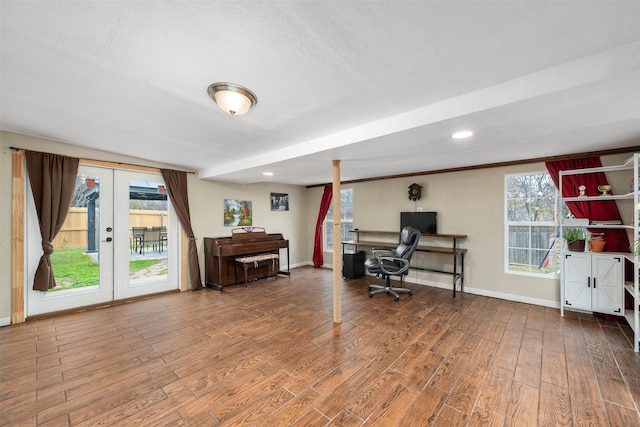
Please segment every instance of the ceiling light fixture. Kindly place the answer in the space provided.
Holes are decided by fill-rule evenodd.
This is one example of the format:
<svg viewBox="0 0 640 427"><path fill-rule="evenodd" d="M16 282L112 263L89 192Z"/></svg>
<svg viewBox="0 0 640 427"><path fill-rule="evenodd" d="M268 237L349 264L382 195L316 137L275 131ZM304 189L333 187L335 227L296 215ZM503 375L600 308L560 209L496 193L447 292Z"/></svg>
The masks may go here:
<svg viewBox="0 0 640 427"><path fill-rule="evenodd" d="M275 174L272 172L263 172L262 174L265 176L272 176Z"/></svg>
<svg viewBox="0 0 640 427"><path fill-rule="evenodd" d="M224 82L211 84L208 88L208 94L219 106L224 111L232 115L240 115L245 113L257 103L257 98L255 94L248 89L242 86L236 84Z"/></svg>
<svg viewBox="0 0 640 427"><path fill-rule="evenodd" d="M466 130L464 131L460 131L452 134L451 137L453 139L464 139L469 137L473 135L474 133L471 131Z"/></svg>

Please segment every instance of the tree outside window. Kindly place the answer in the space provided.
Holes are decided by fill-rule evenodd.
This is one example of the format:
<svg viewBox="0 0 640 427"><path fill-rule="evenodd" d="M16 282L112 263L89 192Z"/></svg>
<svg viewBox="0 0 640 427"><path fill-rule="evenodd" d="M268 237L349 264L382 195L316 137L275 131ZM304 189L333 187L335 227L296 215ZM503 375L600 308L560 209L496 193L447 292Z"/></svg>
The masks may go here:
<svg viewBox="0 0 640 427"><path fill-rule="evenodd" d="M506 210L505 217L506 249L505 270L508 272L556 277L560 269L559 258L560 250L558 236L559 226L557 189L548 173L533 173L520 175L508 175L505 180L505 200Z"/></svg>
<svg viewBox="0 0 640 427"><path fill-rule="evenodd" d="M340 196L341 236L337 243L339 245L341 241L352 240L351 231L353 228L353 189L341 189ZM331 206L328 211L323 224L324 234L325 252L332 252L334 247L333 230L333 206Z"/></svg>

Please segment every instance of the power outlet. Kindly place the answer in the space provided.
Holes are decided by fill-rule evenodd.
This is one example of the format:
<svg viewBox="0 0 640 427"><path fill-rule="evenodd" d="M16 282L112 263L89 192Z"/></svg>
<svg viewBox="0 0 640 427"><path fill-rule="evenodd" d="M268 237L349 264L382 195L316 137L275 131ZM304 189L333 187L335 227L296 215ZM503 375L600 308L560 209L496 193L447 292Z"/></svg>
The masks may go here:
<svg viewBox="0 0 640 427"><path fill-rule="evenodd" d="M422 212L422 208L421 207L417 207L417 212Z"/></svg>

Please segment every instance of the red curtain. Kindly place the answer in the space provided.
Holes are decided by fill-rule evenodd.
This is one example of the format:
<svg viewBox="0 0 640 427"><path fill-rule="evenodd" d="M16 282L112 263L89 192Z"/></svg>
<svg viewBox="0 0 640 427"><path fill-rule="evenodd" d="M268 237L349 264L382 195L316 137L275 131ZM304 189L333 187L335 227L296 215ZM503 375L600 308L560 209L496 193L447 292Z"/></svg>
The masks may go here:
<svg viewBox="0 0 640 427"><path fill-rule="evenodd" d="M612 200L594 203L586 202L566 202L570 212L577 218L587 218L591 220L622 220L616 202ZM605 174L601 172L593 173L565 176L563 182L563 192L562 197L576 197L579 193L579 186L583 185L586 187L585 196L599 196L598 185L608 184ZM559 188L559 172L561 171L599 167L603 166L599 157L589 157L587 158L563 160L546 162L546 166L557 188ZM588 230L593 233L603 233L606 244L605 250L609 252L629 252L629 240L625 230L617 229L600 229L589 226Z"/></svg>
<svg viewBox="0 0 640 427"><path fill-rule="evenodd" d="M325 185L317 221L316 226L314 244L313 263L315 268L322 266L323 262L322 230L322 225L326 215L331 205L332 197L332 185L330 184ZM335 242L335 235L334 240Z"/></svg>

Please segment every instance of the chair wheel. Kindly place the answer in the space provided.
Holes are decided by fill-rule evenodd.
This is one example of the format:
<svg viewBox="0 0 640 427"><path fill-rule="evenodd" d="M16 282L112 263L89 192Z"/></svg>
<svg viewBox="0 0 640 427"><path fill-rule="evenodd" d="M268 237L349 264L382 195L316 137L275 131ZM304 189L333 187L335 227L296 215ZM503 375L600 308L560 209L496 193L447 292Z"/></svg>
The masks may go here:
<svg viewBox="0 0 640 427"><path fill-rule="evenodd" d="M408 295L411 296L413 295L413 292L409 291L411 292L408 292Z"/></svg>
<svg viewBox="0 0 640 427"><path fill-rule="evenodd" d="M371 294L370 292L369 297L372 298L373 296L372 292Z"/></svg>
<svg viewBox="0 0 640 427"><path fill-rule="evenodd" d="M399 301L399 298L398 297L394 297L394 301L397 302Z"/></svg>
<svg viewBox="0 0 640 427"><path fill-rule="evenodd" d="M371 291L372 289L370 285L368 288L368 291Z"/></svg>

